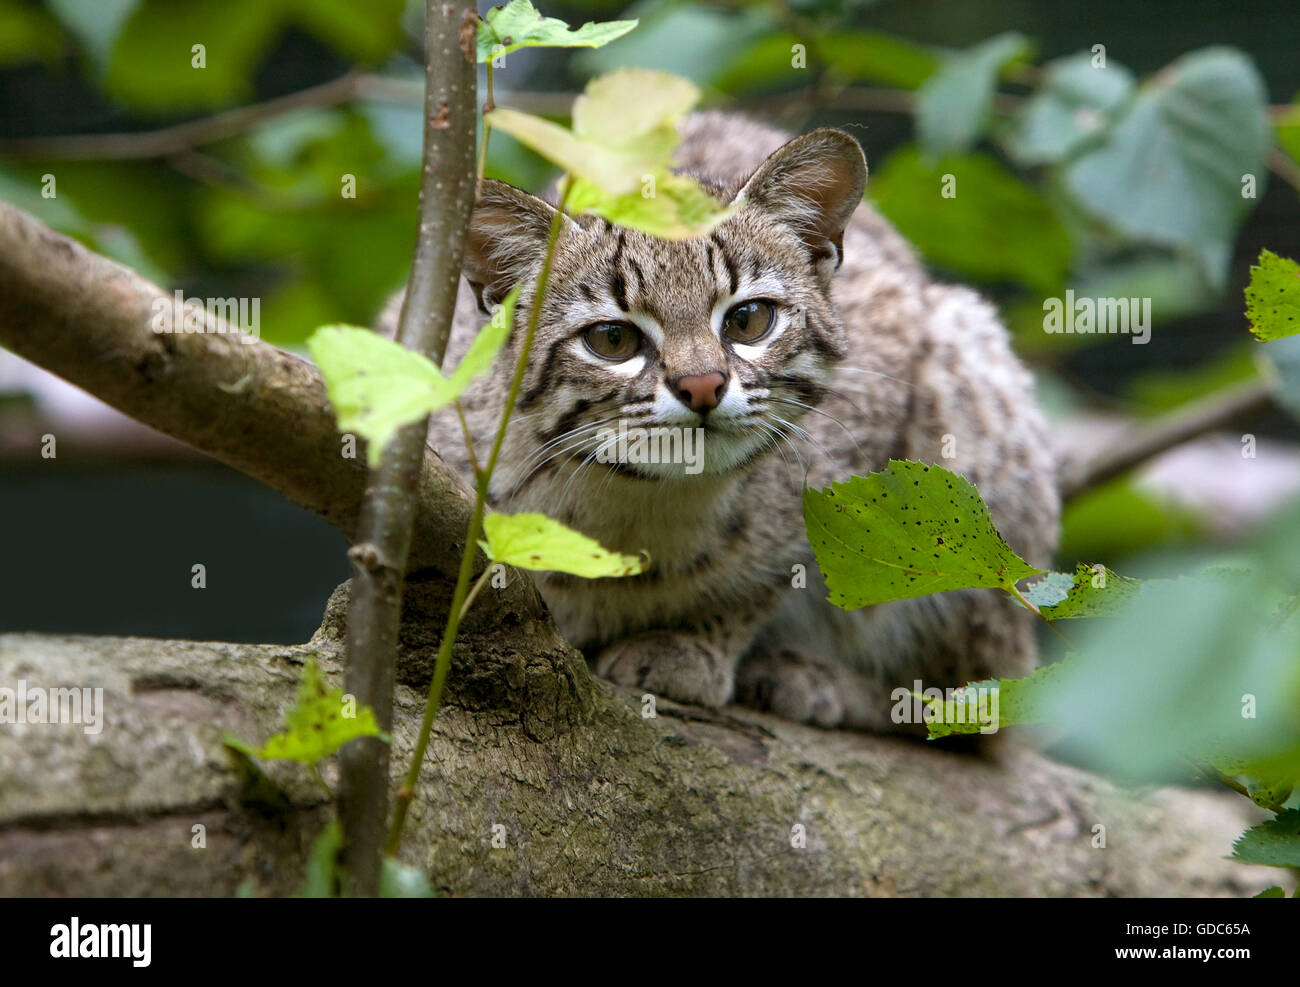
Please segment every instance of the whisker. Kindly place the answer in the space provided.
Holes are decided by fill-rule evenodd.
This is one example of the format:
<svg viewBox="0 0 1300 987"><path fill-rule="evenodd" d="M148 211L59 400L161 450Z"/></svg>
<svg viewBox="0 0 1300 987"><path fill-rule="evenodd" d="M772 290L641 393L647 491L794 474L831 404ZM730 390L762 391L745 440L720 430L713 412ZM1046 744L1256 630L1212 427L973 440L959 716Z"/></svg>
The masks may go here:
<svg viewBox="0 0 1300 987"><path fill-rule="evenodd" d="M777 402L796 406L818 414L839 426L849 437L860 451L860 446L856 437L838 418L821 409L809 404L785 397L775 397L770 399Z"/></svg>
<svg viewBox="0 0 1300 987"><path fill-rule="evenodd" d="M581 425L567 431L530 454L511 474L510 490L516 491L535 473L549 462L564 453L579 449L591 438L591 434L617 420L616 416ZM563 447L547 455L549 451L559 444L564 444ZM522 477L516 478L527 466L527 472ZM534 459L539 459L536 463L530 466Z"/></svg>
<svg viewBox="0 0 1300 987"><path fill-rule="evenodd" d="M557 501L557 508L562 509L572 485L585 469L592 465L606 448L617 444L620 437L616 435L610 437L602 442L594 449L590 453L574 471L566 483Z"/></svg>
<svg viewBox="0 0 1300 987"><path fill-rule="evenodd" d="M769 449L775 449L785 465L787 476L791 483L792 492L796 492L800 489L797 478L792 474L793 466L785 452L784 445L788 444L788 438L777 428L765 420L760 418L754 426L767 435L773 436L775 440L765 443Z"/></svg>
<svg viewBox="0 0 1300 987"><path fill-rule="evenodd" d="M831 455L822 443L811 435L807 430L796 424L785 420L777 416L773 416L776 421L786 426L798 434L801 439L811 444L825 461L834 461L835 457ZM805 467L806 473L809 468Z"/></svg>
<svg viewBox="0 0 1300 987"><path fill-rule="evenodd" d="M790 449L799 465L802 474L802 478L792 479L792 488L796 491L800 489L801 481L805 481L809 471L809 467L805 463L798 447L789 434L772 422L768 421L763 423L777 439L777 447L785 446Z"/></svg>
<svg viewBox="0 0 1300 987"><path fill-rule="evenodd" d="M845 371L859 373L867 375L877 376L897 382L909 387L915 386L912 382L878 371L839 364L834 367L832 371Z"/></svg>

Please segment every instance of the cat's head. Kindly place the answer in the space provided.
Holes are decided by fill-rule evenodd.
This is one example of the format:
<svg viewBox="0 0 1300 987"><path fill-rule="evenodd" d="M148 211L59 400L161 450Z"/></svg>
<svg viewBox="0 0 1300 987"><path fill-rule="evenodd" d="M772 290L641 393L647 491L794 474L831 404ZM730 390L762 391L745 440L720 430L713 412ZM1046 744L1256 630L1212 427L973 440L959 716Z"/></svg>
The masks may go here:
<svg viewBox="0 0 1300 987"><path fill-rule="evenodd" d="M858 143L839 130L821 129L789 142L770 156L739 189L710 188L738 208L709 236L671 242L588 217L565 220L517 409L528 443L554 453L553 465L595 464L648 478L679 478L692 472L679 463L608 462L610 437L621 421L629 428L697 429L705 474L727 473L744 467L795 433L797 420L823 396L822 387L843 351L843 329L830 299L830 281L841 260L844 229L862 197L867 167ZM485 308L493 307L515 283L523 283L508 360L522 336L555 209L546 202L500 182L485 182L473 218L465 265L466 276Z"/></svg>

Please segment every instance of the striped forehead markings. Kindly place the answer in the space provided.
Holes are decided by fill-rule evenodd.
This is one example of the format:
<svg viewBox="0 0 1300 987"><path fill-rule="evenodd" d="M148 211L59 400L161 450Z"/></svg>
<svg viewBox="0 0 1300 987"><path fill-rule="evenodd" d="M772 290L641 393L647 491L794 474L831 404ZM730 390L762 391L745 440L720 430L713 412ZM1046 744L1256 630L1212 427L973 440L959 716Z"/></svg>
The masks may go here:
<svg viewBox="0 0 1300 987"><path fill-rule="evenodd" d="M621 261L625 243L625 236L624 231L621 227L617 229L615 249L610 264L612 273L610 290L611 294L621 311L628 312L629 308L626 292L626 284L619 266Z"/></svg>
<svg viewBox="0 0 1300 987"><path fill-rule="evenodd" d="M730 294L734 296L738 286L738 272L737 267L716 231L710 235L711 242L716 245L725 265L728 277Z"/></svg>

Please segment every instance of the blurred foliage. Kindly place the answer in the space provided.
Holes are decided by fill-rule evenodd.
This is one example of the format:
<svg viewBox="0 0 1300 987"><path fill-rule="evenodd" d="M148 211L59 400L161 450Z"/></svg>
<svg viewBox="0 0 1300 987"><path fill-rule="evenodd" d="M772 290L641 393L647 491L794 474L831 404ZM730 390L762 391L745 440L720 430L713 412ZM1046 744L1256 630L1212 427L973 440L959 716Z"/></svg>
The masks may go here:
<svg viewBox="0 0 1300 987"><path fill-rule="evenodd" d="M1131 609L1119 617L1088 624L1071 636L1069 669L1057 682L1046 720L1064 729L1081 757L1115 774L1144 779L1170 779L1185 775L1185 756L1243 762L1227 773L1241 774L1259 759L1276 757L1293 772L1300 771L1300 625L1292 618L1300 579L1300 515L1292 510L1285 520L1228 559L1206 553L1177 560L1180 570L1197 575L1146 582Z"/></svg>
<svg viewBox="0 0 1300 987"><path fill-rule="evenodd" d="M1051 296L1062 290L1069 270L1073 247L1067 230L1047 199L1037 190L1019 179L995 158L983 153L953 154L931 162L917 146L906 146L889 157L870 179L868 195L912 243L925 246L927 260L985 282L1013 281ZM950 176L954 195L936 207L935 191L943 186L945 176ZM1015 238L1007 236L1008 228L1015 230Z"/></svg>
<svg viewBox="0 0 1300 987"><path fill-rule="evenodd" d="M1063 535L1058 554L1063 559L1099 558L1113 560L1162 545L1178 545L1192 542L1201 534L1204 527L1191 512L1170 505L1137 488L1127 480L1117 480L1077 498L1067 506L1063 520Z"/></svg>

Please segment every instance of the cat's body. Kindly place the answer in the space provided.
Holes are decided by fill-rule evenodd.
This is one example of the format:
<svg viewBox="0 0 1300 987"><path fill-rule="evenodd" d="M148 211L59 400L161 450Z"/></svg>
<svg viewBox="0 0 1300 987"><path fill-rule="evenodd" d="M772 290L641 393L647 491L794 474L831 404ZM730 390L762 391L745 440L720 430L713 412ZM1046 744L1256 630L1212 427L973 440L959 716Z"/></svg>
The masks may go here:
<svg viewBox="0 0 1300 987"><path fill-rule="evenodd" d="M563 632L611 679L681 701L717 706L737 697L799 720L890 731L891 691L1025 672L1035 659L1029 616L993 590L947 593L845 613L829 604L803 529L802 483L818 486L883 468L890 458L935 461L974 480L1009 544L1034 564L1047 564L1055 544L1059 508L1046 432L1032 399L1033 381L1011 352L994 311L969 289L932 283L902 239L859 196L866 171L855 143L838 132L818 131L774 155L788 137L741 118L703 113L685 121L678 163L727 201L748 181L742 207L709 238L665 242L588 217L566 225L528 371L491 490L496 510L545 512L618 551L649 551L653 567L639 577L593 580L539 573L536 582ZM489 447L517 352L550 217L550 207L505 186L490 184L476 213L463 286L447 364L454 365L481 323L475 293L490 307L517 280L525 284L512 339L489 378L467 396L467 417L479 450ZM595 450L622 417L629 426L703 426L703 471L692 476L680 465L610 465L596 461ZM442 414L431 428L431 440L444 456L468 469L457 418ZM722 334L745 337L771 316L770 336L746 345ZM641 347L630 359L610 360L599 353L633 344Z"/></svg>

